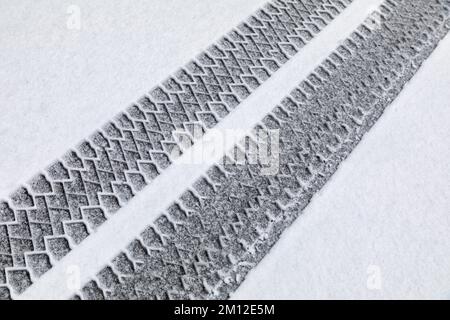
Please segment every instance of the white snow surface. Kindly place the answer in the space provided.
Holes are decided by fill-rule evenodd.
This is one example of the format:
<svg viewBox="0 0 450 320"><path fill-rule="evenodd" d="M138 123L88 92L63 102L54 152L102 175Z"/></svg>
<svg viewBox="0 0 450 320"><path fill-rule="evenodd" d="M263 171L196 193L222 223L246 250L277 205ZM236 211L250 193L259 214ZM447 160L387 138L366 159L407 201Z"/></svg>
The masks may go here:
<svg viewBox="0 0 450 320"><path fill-rule="evenodd" d="M450 299L450 90L450 69L448 58L450 51L450 36L447 36L373 128L367 134L321 191L314 196L313 200L304 212L284 234L268 255L251 273L234 295L232 299Z"/></svg>
<svg viewBox="0 0 450 320"><path fill-rule="evenodd" d="M324 298L383 299L450 298L450 102L450 70L448 59L450 52L450 37L447 37L391 106L322 190L259 265L253 270L232 298L237 299L317 299ZM190 0L64 1L0 0L0 199L6 198L14 190L167 77L264 4L267 0ZM256 91L253 99L245 104L282 97L302 79L293 67L307 60L319 64L327 53L317 51L284 66L279 72L292 68L288 78L275 77ZM69 15L67 9L72 5L79 6L81 15L81 30L69 30L66 25ZM55 267L41 278L47 283L58 280L35 294L54 290L63 285ZM378 0L355 0L360 7L362 1L367 4L367 10L353 10L363 18ZM66 257L67 261L83 256L83 249L90 246L82 244ZM122 210L146 210L139 202L143 195ZM111 254L123 249L115 239L104 246L112 245ZM348 35L332 29L335 42L343 39ZM331 35L325 32L317 44L326 43ZM92 266L108 261L89 261L83 262ZM124 214L115 223L126 221ZM272 97L264 96L273 89ZM348 18L348 24L358 21Z"/></svg>

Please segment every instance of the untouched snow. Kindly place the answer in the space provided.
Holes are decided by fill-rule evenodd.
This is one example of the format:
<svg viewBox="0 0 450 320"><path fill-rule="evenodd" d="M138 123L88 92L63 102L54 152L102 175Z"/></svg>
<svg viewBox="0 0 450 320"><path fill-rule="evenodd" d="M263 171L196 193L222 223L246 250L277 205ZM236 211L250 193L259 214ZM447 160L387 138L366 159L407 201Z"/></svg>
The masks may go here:
<svg viewBox="0 0 450 320"><path fill-rule="evenodd" d="M323 189L290 228L286 230L281 239L235 293L232 299L450 299L450 90L450 68L448 62L450 51L450 36L447 36L393 104L388 109Z"/></svg>

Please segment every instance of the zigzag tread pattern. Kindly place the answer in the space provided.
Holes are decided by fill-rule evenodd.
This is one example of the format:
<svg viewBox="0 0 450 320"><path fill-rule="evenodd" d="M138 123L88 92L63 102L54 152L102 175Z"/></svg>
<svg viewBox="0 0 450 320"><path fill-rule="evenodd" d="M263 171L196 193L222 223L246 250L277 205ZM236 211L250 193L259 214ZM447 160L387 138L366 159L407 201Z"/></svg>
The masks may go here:
<svg viewBox="0 0 450 320"><path fill-rule="evenodd" d="M98 228L105 221L170 165L176 155L182 153L176 134L183 135L194 142L194 132L204 133L224 117L309 41L353 0L273 0L195 59L118 116L42 172L30 180L29 184L16 190L8 200L0 201L0 298L11 299L11 288L17 294L21 293L65 255Z"/></svg>
<svg viewBox="0 0 450 320"><path fill-rule="evenodd" d="M450 29L450 0L386 0L375 15L370 17L303 82L254 128L260 130L280 130L280 171L274 176L260 175L261 164L229 164L229 160L214 166L164 213L113 260L99 272L95 279L86 284L75 299L226 299L240 285L250 270L266 255L285 229L294 221L313 196L325 183L404 87ZM255 140L249 136L246 142L237 148L243 149Z"/></svg>

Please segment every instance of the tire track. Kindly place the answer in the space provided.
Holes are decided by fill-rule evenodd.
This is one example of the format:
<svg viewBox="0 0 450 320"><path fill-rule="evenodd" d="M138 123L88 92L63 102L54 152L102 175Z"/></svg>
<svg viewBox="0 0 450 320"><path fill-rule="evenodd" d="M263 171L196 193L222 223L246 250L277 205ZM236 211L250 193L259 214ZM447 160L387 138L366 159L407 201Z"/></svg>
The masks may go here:
<svg viewBox="0 0 450 320"><path fill-rule="evenodd" d="M254 128L265 131L280 130L280 171L274 176L260 175L263 165L220 163L214 166L164 213L99 273L95 279L86 284L75 298L94 299L225 299L240 285L250 270L265 256L284 230L294 221L316 192L322 187L402 89L418 70L450 28L450 0L386 0L378 12L361 26L305 80ZM241 148L256 143L251 136Z"/></svg>
<svg viewBox="0 0 450 320"><path fill-rule="evenodd" d="M0 202L0 298L11 299L11 288L16 295L21 293L69 252L92 233L173 162L173 155L181 152L177 136L179 132L193 143L196 138L194 132L203 133L214 126L237 106L275 72L349 4L352 0L273 0L228 34L137 102L46 169L31 179L29 184L13 192L10 198Z"/></svg>

